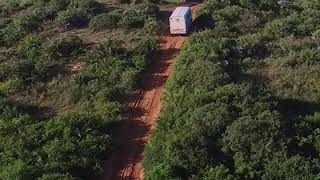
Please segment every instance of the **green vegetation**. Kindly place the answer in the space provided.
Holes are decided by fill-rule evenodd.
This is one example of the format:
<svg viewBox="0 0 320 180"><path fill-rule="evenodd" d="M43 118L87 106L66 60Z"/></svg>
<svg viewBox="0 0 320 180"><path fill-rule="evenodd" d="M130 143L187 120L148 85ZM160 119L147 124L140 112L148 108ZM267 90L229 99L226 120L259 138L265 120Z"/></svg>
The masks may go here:
<svg viewBox="0 0 320 180"><path fill-rule="evenodd" d="M101 119L100 117L88 112L78 113L71 113L58 116L50 119L40 120L35 120L28 115L20 112L13 107L1 97L0 127L1 131L1 157L0 174L2 179L46 179L74 177L89 177L101 171L101 166L102 160L111 152L111 137L104 132L109 123L107 119Z"/></svg>
<svg viewBox="0 0 320 180"><path fill-rule="evenodd" d="M318 179L320 175L319 116L320 109L319 88L320 73L319 38L320 2L316 0L306 1L295 0L291 1L257 1L207 0L198 14L195 26L197 32L190 36L178 58L172 75L167 83L164 100L165 105L157 122L157 126L150 143L145 150L144 168L146 179Z"/></svg>
<svg viewBox="0 0 320 180"><path fill-rule="evenodd" d="M157 24L156 15L157 15L159 10L158 7L151 4L138 4L140 5L133 6L131 5L125 6L121 9L119 9L116 11L112 11L111 13L107 13L101 14L93 18L90 22L89 26L94 30L102 30L107 28L111 28L120 27L129 29L132 28L142 28L151 21L156 21Z"/></svg>
<svg viewBox="0 0 320 180"><path fill-rule="evenodd" d="M147 3L141 3L129 6L113 4L111 9L105 4L101 4L92 0L5 0L0 2L0 130L0 179L88 179L98 175L102 172L102 163L114 149L113 137L118 130L122 122L126 120L124 103L128 96L132 95L139 82L141 75L149 64L149 55L155 46L157 31L159 26L157 6ZM96 21L101 17L116 15L121 17L114 26L107 26L109 20Z"/></svg>

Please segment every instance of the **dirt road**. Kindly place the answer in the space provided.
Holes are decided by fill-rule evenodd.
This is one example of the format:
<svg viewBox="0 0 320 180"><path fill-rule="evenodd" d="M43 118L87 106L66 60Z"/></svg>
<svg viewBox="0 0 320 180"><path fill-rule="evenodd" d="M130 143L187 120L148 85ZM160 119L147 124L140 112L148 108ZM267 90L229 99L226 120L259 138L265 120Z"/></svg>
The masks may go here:
<svg viewBox="0 0 320 180"><path fill-rule="evenodd" d="M129 105L130 109L129 116L129 120L121 131L120 135L116 140L119 144L114 153L104 166L104 173L101 177L101 180L125 180L134 179L138 180L143 179L142 163L142 155L145 144L147 143L160 111L161 105L160 97L161 97L163 87L170 74L175 58L183 44L185 37L181 36L175 36L169 35L168 26L161 35L159 40L157 49L152 56L152 64L144 76L142 86L138 94ZM173 9L173 7L169 7L161 10L164 18L168 19L170 13ZM193 15L198 7L195 3L192 7Z"/></svg>

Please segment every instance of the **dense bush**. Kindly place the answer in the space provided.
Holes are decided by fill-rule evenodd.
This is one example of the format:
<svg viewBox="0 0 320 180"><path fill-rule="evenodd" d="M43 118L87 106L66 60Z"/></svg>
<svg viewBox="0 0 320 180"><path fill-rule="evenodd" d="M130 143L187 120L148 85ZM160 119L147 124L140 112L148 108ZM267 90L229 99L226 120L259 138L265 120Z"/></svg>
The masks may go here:
<svg viewBox="0 0 320 180"><path fill-rule="evenodd" d="M114 101L124 101L136 85L140 75L146 67L148 63L147 60L148 55L150 54L152 49L149 49L148 44L143 42L138 46L146 49L142 50L138 49L133 52L129 52L124 48L122 46L122 42L108 40L108 41L101 42L93 53L88 66L84 70L77 78L77 83L87 91L87 94L99 94L103 95L99 98L108 99ZM153 46L155 44L153 41Z"/></svg>
<svg viewBox="0 0 320 180"><path fill-rule="evenodd" d="M98 8L98 4L96 1L92 0L72 0L74 1L70 1L70 3L67 9L58 13L57 21L62 25L66 27L78 27L86 25L94 14L97 8Z"/></svg>
<svg viewBox="0 0 320 180"><path fill-rule="evenodd" d="M84 47L84 45L81 39L77 36L67 36L65 37L58 38L48 42L47 44L44 44L44 51L46 55L47 55L49 59L55 59L66 58L74 56L80 54Z"/></svg>
<svg viewBox="0 0 320 180"><path fill-rule="evenodd" d="M120 14L112 13L103 13L105 14L100 14L91 19L90 24L89 22L89 27L94 30L100 30L113 28L117 27L117 25L119 21L121 18Z"/></svg>
<svg viewBox="0 0 320 180"><path fill-rule="evenodd" d="M2 106L0 114L1 133L0 138L3 142L0 147L1 152L0 177L8 179L45 179L50 177L71 178L87 178L91 175L101 171L101 159L111 151L111 137L105 133L105 129L108 125L108 121L104 121L89 113L73 114L67 114L43 121L37 121L32 119L29 115L21 113L6 103L2 97Z"/></svg>
<svg viewBox="0 0 320 180"><path fill-rule="evenodd" d="M62 25L63 25L68 28L69 27L79 27L84 25L88 23L88 21L89 21L87 16L86 13L81 10L75 8L71 8L64 11L62 11L58 13L57 21Z"/></svg>
<svg viewBox="0 0 320 180"><path fill-rule="evenodd" d="M0 42L1 42L0 46L11 46L13 45L23 37L26 33L22 27L20 27L13 23L10 23L5 27L1 29L0 30Z"/></svg>
<svg viewBox="0 0 320 180"><path fill-rule="evenodd" d="M41 55L42 51L42 48L43 38L35 35L31 35L27 36L21 40L18 46L17 51L21 57L26 58L32 59L37 57Z"/></svg>
<svg viewBox="0 0 320 180"><path fill-rule="evenodd" d="M141 4L126 6L125 5L122 9L118 9L114 11L105 14L101 14L91 19L91 21L89 25L91 29L96 30L101 30L105 29L118 27L127 28L141 28L145 26L146 26L147 31L152 32L158 31L157 26L160 27L159 22L155 19L158 15L159 11L158 7L154 5L146 3Z"/></svg>
<svg viewBox="0 0 320 180"><path fill-rule="evenodd" d="M99 5L95 0L6 0L0 3L0 139L0 179L87 179L98 176L102 171L103 161L108 158L113 149L113 137L119 129L125 119L124 106L128 96L132 95L149 63L150 52L155 48L156 40L154 33L157 29L157 7L150 4L143 4L131 6L114 6L115 10L107 13L108 9ZM102 30L109 27L109 19L117 30L110 33L119 33L121 36L109 37L109 32L101 33L90 32L85 29L70 29L61 27L70 27L74 28L87 25L91 18L100 13L89 25L96 30ZM121 25L122 18L137 21L128 17L133 14L139 16L138 26L134 25L127 27ZM122 38L121 34L126 35L130 32L129 39ZM132 31L128 30L134 27L139 27Z"/></svg>
<svg viewBox="0 0 320 180"><path fill-rule="evenodd" d="M161 25L159 21L155 18L149 18L145 20L144 25L144 29L149 33L155 33L160 31L161 27Z"/></svg>
<svg viewBox="0 0 320 180"><path fill-rule="evenodd" d="M293 1L292 6L287 7L277 1L253 1L249 0L233 1L208 0L204 5L195 23L202 23L204 19L210 20L212 26L195 25L201 28L189 38L178 58L172 75L167 83L164 98L165 104L158 120L157 127L152 136L150 144L145 148L143 165L146 179L316 179L320 174L319 161L319 92L317 83L320 79L319 62L317 15L320 11L320 5L317 0L301 3ZM315 17L307 16L307 12L313 12Z"/></svg>

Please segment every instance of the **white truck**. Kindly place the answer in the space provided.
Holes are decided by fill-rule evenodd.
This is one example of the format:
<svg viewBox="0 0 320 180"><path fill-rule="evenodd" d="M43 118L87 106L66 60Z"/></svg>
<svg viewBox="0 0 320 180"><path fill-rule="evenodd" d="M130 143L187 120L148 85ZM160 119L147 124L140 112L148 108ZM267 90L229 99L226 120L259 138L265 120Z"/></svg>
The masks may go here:
<svg viewBox="0 0 320 180"><path fill-rule="evenodd" d="M169 18L170 29L170 33L173 34L188 34L189 30L190 31L192 23L192 12L190 7L177 7L173 12Z"/></svg>

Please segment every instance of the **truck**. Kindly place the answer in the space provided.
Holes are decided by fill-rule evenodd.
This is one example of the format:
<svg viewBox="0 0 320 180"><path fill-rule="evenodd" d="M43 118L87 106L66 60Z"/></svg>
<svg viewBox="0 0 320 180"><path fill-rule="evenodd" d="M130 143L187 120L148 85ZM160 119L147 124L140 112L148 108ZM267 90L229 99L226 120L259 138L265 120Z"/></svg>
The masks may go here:
<svg viewBox="0 0 320 180"><path fill-rule="evenodd" d="M176 7L175 9L169 18L170 32L170 34L180 34L182 35L187 34L190 32L192 23L192 12L190 7Z"/></svg>

